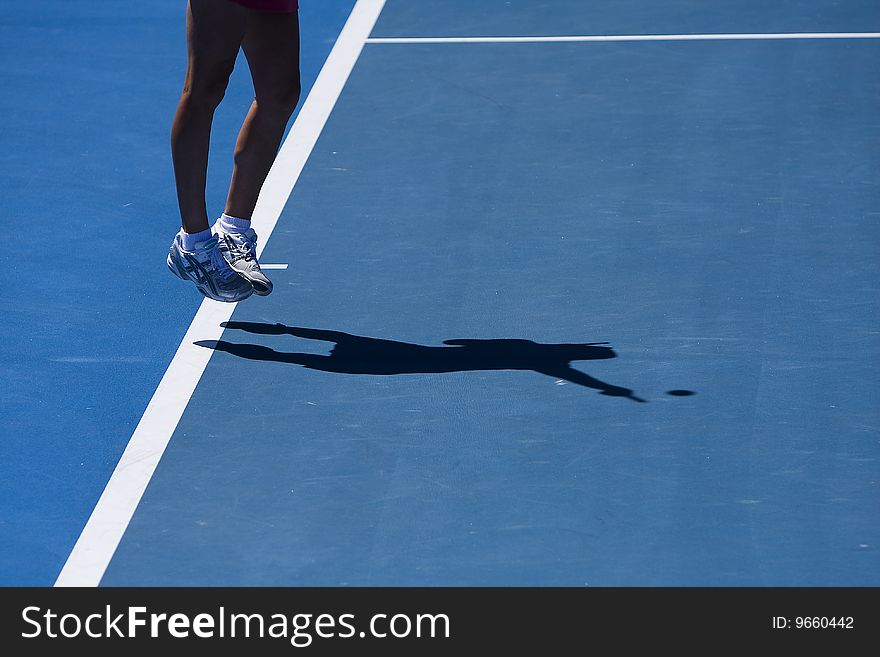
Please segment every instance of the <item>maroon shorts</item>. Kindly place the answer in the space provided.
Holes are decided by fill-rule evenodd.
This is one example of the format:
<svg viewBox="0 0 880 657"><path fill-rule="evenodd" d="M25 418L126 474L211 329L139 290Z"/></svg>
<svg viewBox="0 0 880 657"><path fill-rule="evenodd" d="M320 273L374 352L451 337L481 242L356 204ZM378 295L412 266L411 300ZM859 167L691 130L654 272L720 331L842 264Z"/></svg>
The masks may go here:
<svg viewBox="0 0 880 657"><path fill-rule="evenodd" d="M236 3L249 8L258 10L276 12L295 12L298 8L298 0L232 0Z"/></svg>

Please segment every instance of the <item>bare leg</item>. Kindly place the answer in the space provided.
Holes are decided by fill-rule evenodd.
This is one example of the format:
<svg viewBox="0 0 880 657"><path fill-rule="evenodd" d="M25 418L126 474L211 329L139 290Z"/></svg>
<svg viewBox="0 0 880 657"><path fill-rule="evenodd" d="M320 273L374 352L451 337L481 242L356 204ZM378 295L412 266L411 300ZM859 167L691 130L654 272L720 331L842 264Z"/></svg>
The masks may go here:
<svg viewBox="0 0 880 657"><path fill-rule="evenodd" d="M243 219L251 219L261 188L275 158L288 122L299 100L300 88L299 43L299 21L297 12L283 14L249 11L247 29L242 45L253 79L255 98L240 131L235 148L235 163L225 209L226 214Z"/></svg>
<svg viewBox="0 0 880 657"><path fill-rule="evenodd" d="M171 148L182 225L187 234L209 229L205 193L211 127L215 110L224 96L244 34L248 10L228 0L189 0L187 11L187 31L188 65L183 89L172 127Z"/></svg>

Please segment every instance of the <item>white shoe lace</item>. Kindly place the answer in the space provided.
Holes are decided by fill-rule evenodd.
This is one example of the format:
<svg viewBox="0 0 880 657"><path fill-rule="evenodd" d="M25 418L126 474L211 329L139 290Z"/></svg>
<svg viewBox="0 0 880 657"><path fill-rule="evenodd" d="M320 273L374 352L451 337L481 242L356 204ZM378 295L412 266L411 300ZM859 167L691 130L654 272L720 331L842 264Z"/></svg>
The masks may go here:
<svg viewBox="0 0 880 657"><path fill-rule="evenodd" d="M243 259L247 262L251 261L256 265L256 235L252 228L243 233L230 232L225 234L229 239L228 245L231 259L232 263Z"/></svg>

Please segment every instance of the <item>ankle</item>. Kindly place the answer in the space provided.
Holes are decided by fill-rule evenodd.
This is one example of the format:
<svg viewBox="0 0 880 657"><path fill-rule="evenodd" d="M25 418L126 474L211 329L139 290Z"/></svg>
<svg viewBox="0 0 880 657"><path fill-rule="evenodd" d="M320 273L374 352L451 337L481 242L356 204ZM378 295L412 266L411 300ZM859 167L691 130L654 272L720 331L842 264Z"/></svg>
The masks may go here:
<svg viewBox="0 0 880 657"><path fill-rule="evenodd" d="M242 233L247 231L251 226L251 220L248 218L241 218L229 215L224 212L219 219L221 227L225 232L237 232Z"/></svg>
<svg viewBox="0 0 880 657"><path fill-rule="evenodd" d="M195 250L197 244L204 242L212 237L212 232L209 228L195 233L188 233L184 230L180 230L181 241L181 245L185 251L191 252Z"/></svg>

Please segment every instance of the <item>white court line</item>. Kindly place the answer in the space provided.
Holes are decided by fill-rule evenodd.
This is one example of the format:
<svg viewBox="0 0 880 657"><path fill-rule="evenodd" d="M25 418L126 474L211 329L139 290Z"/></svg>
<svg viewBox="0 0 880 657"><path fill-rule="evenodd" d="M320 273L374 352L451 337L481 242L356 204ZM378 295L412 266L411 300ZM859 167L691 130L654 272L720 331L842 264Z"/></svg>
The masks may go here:
<svg viewBox="0 0 880 657"><path fill-rule="evenodd" d="M217 340L224 329L219 325L230 318L235 305L204 299L132 436L97 504L55 583L56 587L89 587L98 586L213 352L193 344L195 339ZM358 0L351 13L279 152L262 189L252 220L253 225L262 238L260 246L265 244L341 92L384 5L385 0Z"/></svg>
<svg viewBox="0 0 880 657"><path fill-rule="evenodd" d="M679 41L702 40L774 40L797 39L867 39L880 38L880 32L853 32L851 33L765 33L743 34L677 34L655 35L596 35L574 36L512 36L480 37L375 37L367 39L367 43L386 44L457 43L492 43L565 42L606 42L637 41Z"/></svg>
<svg viewBox="0 0 880 657"><path fill-rule="evenodd" d="M261 269L272 270L284 270L288 269L289 265L287 264L267 264L261 263L260 266Z"/></svg>

